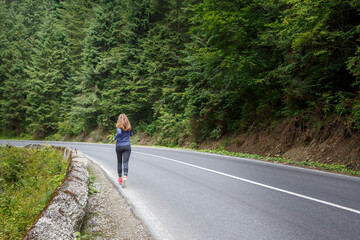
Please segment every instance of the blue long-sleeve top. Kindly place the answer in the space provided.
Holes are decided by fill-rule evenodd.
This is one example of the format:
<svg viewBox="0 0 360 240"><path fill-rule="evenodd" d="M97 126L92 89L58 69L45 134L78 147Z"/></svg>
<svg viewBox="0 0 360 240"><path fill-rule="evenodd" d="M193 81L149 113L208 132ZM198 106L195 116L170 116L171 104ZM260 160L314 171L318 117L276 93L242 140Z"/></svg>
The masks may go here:
<svg viewBox="0 0 360 240"><path fill-rule="evenodd" d="M114 141L116 138L116 146L123 146L130 145L130 136L134 135L133 134L132 130L128 131L124 131L119 128L117 128L117 132L115 136L114 137Z"/></svg>

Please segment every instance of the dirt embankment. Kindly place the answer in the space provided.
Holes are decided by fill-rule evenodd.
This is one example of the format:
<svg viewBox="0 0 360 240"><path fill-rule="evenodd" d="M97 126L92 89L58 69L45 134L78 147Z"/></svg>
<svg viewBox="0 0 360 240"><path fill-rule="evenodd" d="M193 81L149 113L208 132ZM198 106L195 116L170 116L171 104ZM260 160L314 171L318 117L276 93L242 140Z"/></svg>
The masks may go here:
<svg viewBox="0 0 360 240"><path fill-rule="evenodd" d="M215 142L211 141L206 141L199 146L203 149L219 148L221 145L228 151L262 155L265 156L281 156L296 161L318 161L329 164L335 163L345 165L350 168L355 170L360 171L360 133L341 120L334 120L328 123L309 121L300 116L298 116L290 120L285 121L272 127L260 129L256 129L251 132L243 133L236 136L224 137L219 141Z"/></svg>

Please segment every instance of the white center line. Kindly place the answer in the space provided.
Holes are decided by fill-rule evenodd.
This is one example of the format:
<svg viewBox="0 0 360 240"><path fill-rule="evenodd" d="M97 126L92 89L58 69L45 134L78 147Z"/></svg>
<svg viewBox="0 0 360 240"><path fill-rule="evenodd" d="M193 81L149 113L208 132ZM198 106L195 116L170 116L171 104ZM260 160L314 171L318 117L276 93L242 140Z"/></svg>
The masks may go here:
<svg viewBox="0 0 360 240"><path fill-rule="evenodd" d="M274 187L260 183L246 179L238 177L228 174L195 165L183 162L173 159L165 157L134 151L132 152L145 155L170 161L184 165L199 169L217 174L231 178L235 179L262 187L280 192L299 197L305 199L320 203L337 208L351 212L358 214L360 214L360 211L355 209L350 208L336 204L325 201L307 196L289 191L282 189Z"/></svg>

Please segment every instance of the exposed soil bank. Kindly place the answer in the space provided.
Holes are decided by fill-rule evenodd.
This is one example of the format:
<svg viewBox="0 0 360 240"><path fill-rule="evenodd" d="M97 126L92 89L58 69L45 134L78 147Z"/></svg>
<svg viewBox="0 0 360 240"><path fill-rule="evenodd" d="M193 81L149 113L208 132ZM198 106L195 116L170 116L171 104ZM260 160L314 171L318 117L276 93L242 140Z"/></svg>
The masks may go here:
<svg viewBox="0 0 360 240"><path fill-rule="evenodd" d="M333 163L344 165L356 171L360 171L360 135L359 131L353 129L345 123L339 120L334 120L330 123L324 124L321 122L316 123L304 120L301 116L299 116L275 126L264 129L256 129L251 132L244 133L233 136L224 137L218 141L206 141L200 144L200 149L217 149L222 148L229 151L261 155L264 156L281 156L296 161L318 161L322 163L332 164Z"/></svg>
<svg viewBox="0 0 360 240"><path fill-rule="evenodd" d="M336 119L331 122L324 123L323 121L308 120L301 116L297 116L293 118L271 126L258 127L250 131L224 136L217 140L208 139L198 144L198 149L209 149L226 150L231 152L235 152L277 157L281 156L294 161L317 161L328 164L340 164L357 171L360 171L360 132L352 128L346 122ZM144 145L156 145L156 137L149 137L144 134L139 134L139 140L137 144ZM182 139L180 142L182 147L189 147L192 143L191 141Z"/></svg>

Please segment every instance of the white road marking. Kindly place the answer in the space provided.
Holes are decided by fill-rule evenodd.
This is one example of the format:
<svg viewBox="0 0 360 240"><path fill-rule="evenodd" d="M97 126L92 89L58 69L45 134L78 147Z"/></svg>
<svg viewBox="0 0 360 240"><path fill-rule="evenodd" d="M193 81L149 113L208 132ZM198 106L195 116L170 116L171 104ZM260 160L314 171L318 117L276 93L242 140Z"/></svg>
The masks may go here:
<svg viewBox="0 0 360 240"><path fill-rule="evenodd" d="M174 238L168 231L164 226L164 225L148 207L132 192L128 190L123 189L117 182L117 175L113 173L108 169L103 166L100 161L85 154L84 154L87 158L97 165L105 172L108 177L108 180L112 182L114 186L118 189L125 198L130 201L133 206L137 206L134 209L136 214L143 220L145 224L151 232L152 235L155 239L174 240Z"/></svg>
<svg viewBox="0 0 360 240"><path fill-rule="evenodd" d="M307 196L282 189L274 187L253 181L228 174L217 171L202 167L187 163L182 162L174 159L164 157L145 153L134 151L131 152L136 153L137 153L154 157L163 159L181 164L196 168L217 174L245 182L263 187L269 189L295 196L305 199L320 203L337 208L358 214L360 214L360 211L355 209L350 208L336 204L325 201ZM2 140L1 143L6 142L25 142L24 140L16 141ZM106 146L102 147L96 146L92 146L92 148L103 148ZM28 142L38 142L36 141L25 141ZM105 147L108 149L108 146ZM57 142L60 143L62 142Z"/></svg>
<svg viewBox="0 0 360 240"><path fill-rule="evenodd" d="M259 186L269 189L284 193L295 196L305 199L320 203L337 208L351 212L358 214L360 214L360 211L355 209L350 208L336 204L325 201L300 194L282 189L267 185L253 181L228 174L195 165L183 162L173 159L165 157L134 151L131 152L149 156L166 160L170 161L184 165L199 169L217 174L231 178L245 182Z"/></svg>

